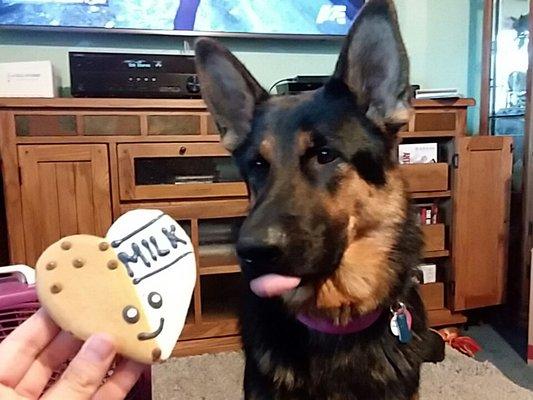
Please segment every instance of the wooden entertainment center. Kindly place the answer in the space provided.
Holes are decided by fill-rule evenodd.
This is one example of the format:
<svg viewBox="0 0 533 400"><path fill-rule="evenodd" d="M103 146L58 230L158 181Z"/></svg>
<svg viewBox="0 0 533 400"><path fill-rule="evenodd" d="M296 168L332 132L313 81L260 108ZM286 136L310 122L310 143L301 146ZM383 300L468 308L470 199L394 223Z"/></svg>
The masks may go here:
<svg viewBox="0 0 533 400"><path fill-rule="evenodd" d="M104 235L111 223L123 213L134 208L158 208L174 217L190 234L197 251L198 279L186 326L174 353L180 355L234 349L240 346L236 313L241 283L238 264L232 246L236 226L246 215L248 203L246 186L240 179L229 155L220 144L213 122L201 100L66 99L0 99L0 147L8 230L10 262L33 265L46 246L64 236L79 233ZM437 283L423 285L421 289L432 326L465 323L464 310L499 304L503 301L506 274L508 203L512 145L510 139L501 137L465 137L467 108L475 103L472 99L442 101L414 101L416 113L400 135L404 142L437 142L440 150L439 163L402 166L415 203L434 202L438 204L441 216L440 224L423 226L426 243L424 258L437 264Z"/></svg>

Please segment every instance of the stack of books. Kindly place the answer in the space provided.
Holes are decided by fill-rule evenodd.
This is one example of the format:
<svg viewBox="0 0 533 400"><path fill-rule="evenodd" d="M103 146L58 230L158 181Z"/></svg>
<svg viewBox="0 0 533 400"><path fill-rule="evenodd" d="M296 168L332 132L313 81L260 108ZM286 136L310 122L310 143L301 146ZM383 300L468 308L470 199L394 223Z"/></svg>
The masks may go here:
<svg viewBox="0 0 533 400"><path fill-rule="evenodd" d="M418 213L419 217L418 223L421 225L427 225L438 224L439 212L438 206L434 203L426 203L424 204L420 203L414 205Z"/></svg>

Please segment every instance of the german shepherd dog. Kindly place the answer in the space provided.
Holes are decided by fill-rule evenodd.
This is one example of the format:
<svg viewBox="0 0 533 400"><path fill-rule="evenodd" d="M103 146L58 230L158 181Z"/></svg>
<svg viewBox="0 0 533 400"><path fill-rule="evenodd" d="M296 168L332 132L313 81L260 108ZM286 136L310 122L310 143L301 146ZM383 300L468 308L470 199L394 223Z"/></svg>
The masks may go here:
<svg viewBox="0 0 533 400"><path fill-rule="evenodd" d="M240 229L237 250L247 287L241 320L241 328L246 358L244 384L245 398L249 400L411 400L417 398L421 364L425 361L441 361L445 347L439 336L428 330L425 311L414 279L422 245L421 235L412 212L405 184L393 155L399 129L408 121L411 112L407 54L402 40L392 0L370 0L360 13L347 37L332 77L321 89L294 96L271 97L232 54L213 39L200 39L196 45L197 68L204 98L221 134L223 145L232 153L249 188L251 201L249 215Z"/></svg>

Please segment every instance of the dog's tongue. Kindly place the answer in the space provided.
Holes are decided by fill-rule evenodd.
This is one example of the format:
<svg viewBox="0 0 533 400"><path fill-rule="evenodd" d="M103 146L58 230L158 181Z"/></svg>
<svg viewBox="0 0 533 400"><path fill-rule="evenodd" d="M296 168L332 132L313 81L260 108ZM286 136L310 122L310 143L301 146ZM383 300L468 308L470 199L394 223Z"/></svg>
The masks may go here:
<svg viewBox="0 0 533 400"><path fill-rule="evenodd" d="M296 277L284 276L276 274L267 274L255 279L250 282L250 288L258 297L272 297L279 296L295 288L299 285L301 278Z"/></svg>

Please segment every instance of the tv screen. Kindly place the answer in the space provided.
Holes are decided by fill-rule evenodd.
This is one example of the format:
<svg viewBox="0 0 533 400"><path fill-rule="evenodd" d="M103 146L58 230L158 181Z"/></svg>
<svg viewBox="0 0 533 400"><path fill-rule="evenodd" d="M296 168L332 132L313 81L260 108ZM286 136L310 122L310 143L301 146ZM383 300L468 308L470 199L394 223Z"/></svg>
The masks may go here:
<svg viewBox="0 0 533 400"><path fill-rule="evenodd" d="M0 0L0 27L24 27L54 29L58 30L65 29L106 30L118 32L132 32L187 35L235 36L248 35L261 36L280 35L337 36L346 34L365 0Z"/></svg>

